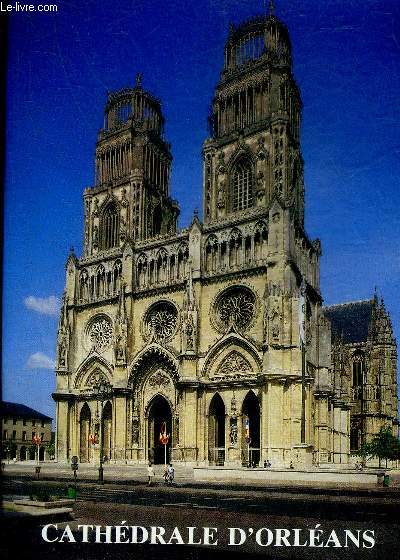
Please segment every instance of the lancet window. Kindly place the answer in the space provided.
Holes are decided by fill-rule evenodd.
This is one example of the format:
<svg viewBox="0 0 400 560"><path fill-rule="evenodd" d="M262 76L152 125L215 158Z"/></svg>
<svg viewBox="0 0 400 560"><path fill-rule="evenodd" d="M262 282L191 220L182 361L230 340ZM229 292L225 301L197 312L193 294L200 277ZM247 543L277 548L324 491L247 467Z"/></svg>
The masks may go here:
<svg viewBox="0 0 400 560"><path fill-rule="evenodd" d="M227 241L221 240L214 234L210 235L205 242L204 251L204 260L207 273L214 273L218 271L222 271L228 267L233 268L241 267L247 265L256 265L266 258L268 245L268 231L266 223L260 221L255 224L253 231L244 235L240 230L236 228L232 230Z"/></svg>
<svg viewBox="0 0 400 560"><path fill-rule="evenodd" d="M119 293L121 288L122 270L122 264L120 260L116 260L114 264L110 263L106 267L102 264L95 268L82 270L79 277L79 299L81 303L83 303L113 296Z"/></svg>
<svg viewBox="0 0 400 560"><path fill-rule="evenodd" d="M353 387L362 387L364 380L364 373L365 363L364 356L360 351L353 356L352 369Z"/></svg>
<svg viewBox="0 0 400 560"><path fill-rule="evenodd" d="M209 272L215 271L217 269L218 251L218 239L214 236L210 236L206 243L206 267Z"/></svg>
<svg viewBox="0 0 400 560"><path fill-rule="evenodd" d="M107 250L119 246L119 239L120 221L119 210L115 202L111 202L106 208L103 214L102 223L102 246L103 250Z"/></svg>
<svg viewBox="0 0 400 560"><path fill-rule="evenodd" d="M233 212L243 210L253 206L253 175L251 163L245 159L241 159L235 166L232 173L231 184L231 208Z"/></svg>

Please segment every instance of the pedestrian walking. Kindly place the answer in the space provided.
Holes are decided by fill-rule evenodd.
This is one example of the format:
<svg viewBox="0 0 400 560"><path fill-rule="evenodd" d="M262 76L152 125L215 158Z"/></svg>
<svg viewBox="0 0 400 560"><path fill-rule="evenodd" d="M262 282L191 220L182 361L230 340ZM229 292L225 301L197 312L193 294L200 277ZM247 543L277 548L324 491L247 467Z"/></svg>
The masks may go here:
<svg viewBox="0 0 400 560"><path fill-rule="evenodd" d="M167 484L171 485L173 484L174 476L174 469L172 465L172 463L170 463L167 469Z"/></svg>
<svg viewBox="0 0 400 560"><path fill-rule="evenodd" d="M147 468L148 476L148 486L152 486L154 479L155 474L153 466L151 462L150 461Z"/></svg>

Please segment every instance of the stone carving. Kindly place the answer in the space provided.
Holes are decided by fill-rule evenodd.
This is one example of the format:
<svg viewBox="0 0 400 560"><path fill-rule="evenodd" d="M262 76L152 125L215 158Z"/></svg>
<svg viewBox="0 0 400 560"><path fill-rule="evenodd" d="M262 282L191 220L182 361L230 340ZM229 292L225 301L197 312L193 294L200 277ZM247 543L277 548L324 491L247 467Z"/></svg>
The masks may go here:
<svg viewBox="0 0 400 560"><path fill-rule="evenodd" d="M264 198L265 191L265 187L264 174L262 171L259 171L257 175L257 188L256 195L259 202Z"/></svg>
<svg viewBox="0 0 400 560"><path fill-rule="evenodd" d="M182 353L187 352L191 353L195 352L197 348L198 328L198 314L197 305L193 288L192 273L192 269L190 265L188 273L188 279L186 285L186 289L183 303L182 316Z"/></svg>
<svg viewBox="0 0 400 560"><path fill-rule="evenodd" d="M223 361L218 370L217 375L226 375L230 376L232 375L241 374L252 370L251 366L247 360L240 354L236 351L232 351Z"/></svg>
<svg viewBox="0 0 400 560"><path fill-rule="evenodd" d="M276 343L280 341L281 331L281 324L282 316L275 307L271 312L269 316L270 332L269 339L271 343Z"/></svg>
<svg viewBox="0 0 400 560"><path fill-rule="evenodd" d="M91 348L95 350L100 353L104 352L108 348L112 341L113 335L113 328L110 319L102 315L94 319L90 324L88 328L88 338L90 342Z"/></svg>
<svg viewBox="0 0 400 560"><path fill-rule="evenodd" d="M127 233L126 223L123 217L121 217L120 226L120 241L123 243L125 241Z"/></svg>
<svg viewBox="0 0 400 560"><path fill-rule="evenodd" d="M96 370L89 375L86 381L85 386L90 389L91 388L96 385L99 385L100 382L104 382L108 383L108 380L105 374L98 370Z"/></svg>
<svg viewBox="0 0 400 560"><path fill-rule="evenodd" d="M97 248L99 243L98 227L96 224L93 228L92 237L92 242L93 248Z"/></svg>
<svg viewBox="0 0 400 560"><path fill-rule="evenodd" d="M263 298L263 340L264 344L268 345L268 336L269 324L268 303L268 288L266 287Z"/></svg>
<svg viewBox="0 0 400 560"><path fill-rule="evenodd" d="M177 311L173 304L163 301L165 302L160 302L151 307L147 313L144 322L144 326L145 336L149 339L161 343L165 343L172 339L176 331L178 322Z"/></svg>
<svg viewBox="0 0 400 560"><path fill-rule="evenodd" d="M154 374L151 375L148 381L148 385L153 388L156 387L167 387L170 383L170 379L168 375L166 373L161 370L157 370Z"/></svg>
<svg viewBox="0 0 400 560"><path fill-rule="evenodd" d="M174 436L174 440L176 445L179 445L179 417L177 414L175 417L174 428L175 428L174 432L175 432Z"/></svg>
<svg viewBox="0 0 400 560"><path fill-rule="evenodd" d="M125 208L128 206L128 201L126 195L126 191L125 187L122 191L122 195L121 202L122 207Z"/></svg>
<svg viewBox="0 0 400 560"><path fill-rule="evenodd" d="M97 198L94 199L93 217L98 217L99 213L99 202Z"/></svg>
<svg viewBox="0 0 400 560"><path fill-rule="evenodd" d="M139 442L139 418L133 418L132 425L132 443L137 445Z"/></svg>
<svg viewBox="0 0 400 560"><path fill-rule="evenodd" d="M224 332L232 328L238 331L245 331L249 326L254 318L256 301L255 296L252 291L244 287L233 287L223 292L216 302L215 307L215 317L218 328Z"/></svg>
<svg viewBox="0 0 400 560"><path fill-rule="evenodd" d="M57 344L58 348L57 357L57 363L58 369L62 369L66 370L68 367L68 353L70 341L70 328L68 320L68 313L67 309L68 303L65 293L64 293L62 306L59 323L57 337Z"/></svg>
<svg viewBox="0 0 400 560"><path fill-rule="evenodd" d="M237 404L235 396L235 394L233 394L231 401L231 415L232 417L236 417L237 415Z"/></svg>
<svg viewBox="0 0 400 560"><path fill-rule="evenodd" d="M221 209L225 207L225 181L223 180L219 182L218 188L217 203L217 207Z"/></svg>
<svg viewBox="0 0 400 560"><path fill-rule="evenodd" d="M237 419L236 417L230 419L230 434L229 432L230 445L233 447L237 447L238 441L238 434Z"/></svg>
<svg viewBox="0 0 400 560"><path fill-rule="evenodd" d="M125 365L126 361L128 336L128 323L125 306L125 284L123 284L120 291L119 298L119 302L115 326L114 348L116 363L118 365Z"/></svg>

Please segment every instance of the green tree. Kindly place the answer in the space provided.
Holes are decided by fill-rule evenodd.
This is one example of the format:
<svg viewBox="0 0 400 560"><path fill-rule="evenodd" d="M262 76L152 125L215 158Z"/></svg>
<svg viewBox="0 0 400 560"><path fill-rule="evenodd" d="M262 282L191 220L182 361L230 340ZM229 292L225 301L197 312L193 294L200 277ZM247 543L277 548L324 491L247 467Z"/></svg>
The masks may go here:
<svg viewBox="0 0 400 560"><path fill-rule="evenodd" d="M3 452L2 454L3 456L4 454L8 461L9 461L11 457L15 457L16 452L17 448L16 444L11 440L6 440L3 444L2 448Z"/></svg>
<svg viewBox="0 0 400 560"><path fill-rule="evenodd" d="M381 461L384 459L387 467L387 460L396 460L400 459L400 442L392 433L390 426L385 426L380 429L379 433L375 435L371 441L362 445L360 450L355 454L363 458L363 462L368 458L378 458L379 466L381 466Z"/></svg>
<svg viewBox="0 0 400 560"><path fill-rule="evenodd" d="M50 442L46 447L47 453L49 458L52 459L54 458L55 454L55 444L54 442Z"/></svg>

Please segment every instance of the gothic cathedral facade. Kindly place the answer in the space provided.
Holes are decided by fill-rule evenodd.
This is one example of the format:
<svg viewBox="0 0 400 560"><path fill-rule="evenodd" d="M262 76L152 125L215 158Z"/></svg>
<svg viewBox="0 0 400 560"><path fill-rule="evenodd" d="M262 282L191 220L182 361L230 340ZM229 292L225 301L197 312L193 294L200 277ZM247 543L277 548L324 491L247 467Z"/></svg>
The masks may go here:
<svg viewBox="0 0 400 560"><path fill-rule="evenodd" d="M349 463L352 401L350 374L346 368L333 368L331 354L331 323L323 311L319 280L320 240L310 240L304 229L303 161L300 142L301 96L292 73L290 38L286 26L272 14L231 27L225 47L224 67L215 90L210 120L210 137L204 141L203 223L196 213L189 228L178 230L179 205L170 196L171 151L164 137L164 119L159 101L143 89L139 75L135 86L108 95L104 126L97 137L95 186L84 191L84 253L79 259L71 252L66 265L66 286L58 332L56 376L57 458L62 462L76 455L82 461L98 461L100 450L111 460L134 463L163 462L166 450L169 460L188 464L227 465L261 464L268 459L276 466ZM104 398L95 391L101 381L112 389ZM160 432L169 436L166 446L160 441Z"/></svg>

